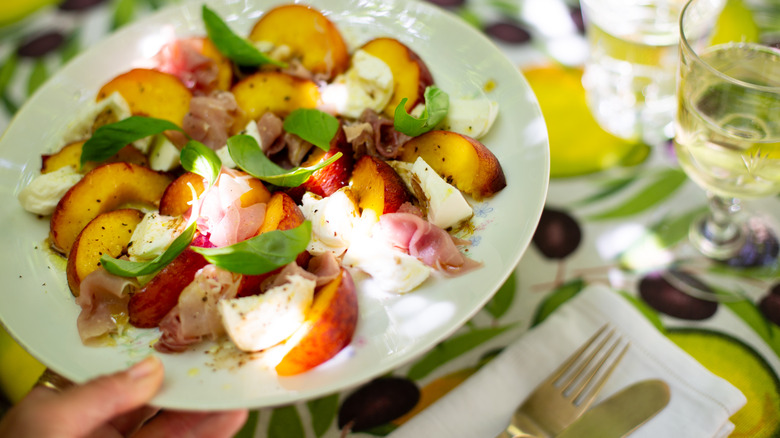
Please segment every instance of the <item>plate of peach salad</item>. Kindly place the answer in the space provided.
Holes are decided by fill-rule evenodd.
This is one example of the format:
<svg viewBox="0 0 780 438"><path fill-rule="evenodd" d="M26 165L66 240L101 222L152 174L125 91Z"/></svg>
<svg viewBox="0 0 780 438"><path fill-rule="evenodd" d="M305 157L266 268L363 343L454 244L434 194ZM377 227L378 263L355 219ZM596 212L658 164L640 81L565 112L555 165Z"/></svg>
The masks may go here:
<svg viewBox="0 0 780 438"><path fill-rule="evenodd" d="M545 200L549 167L547 135L537 102L521 74L488 40L457 17L425 3L395 0L314 0L305 3L241 0L226 2L193 2L166 9L113 35L68 64L27 102L2 137L3 269L5 286L0 294L0 319L11 334L45 365L77 382L124 367L153 353L166 364L166 385L154 402L160 406L184 409L220 409L276 405L316 397L365 382L415 359L471 319L510 275L529 243Z"/></svg>

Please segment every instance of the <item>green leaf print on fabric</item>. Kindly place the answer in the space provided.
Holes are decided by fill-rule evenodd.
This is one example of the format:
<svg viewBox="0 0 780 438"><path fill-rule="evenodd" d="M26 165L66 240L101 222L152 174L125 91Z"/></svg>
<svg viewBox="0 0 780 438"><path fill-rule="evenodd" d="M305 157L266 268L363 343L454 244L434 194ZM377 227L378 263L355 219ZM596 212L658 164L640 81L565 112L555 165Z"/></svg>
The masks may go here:
<svg viewBox="0 0 780 438"><path fill-rule="evenodd" d="M334 394L329 396L308 401L306 404L310 414L312 429L317 437L321 437L325 435L338 414L339 400L339 394Z"/></svg>
<svg viewBox="0 0 780 438"><path fill-rule="evenodd" d="M283 406L272 411L267 433L267 438L305 438L306 434L299 414L295 405Z"/></svg>
<svg viewBox="0 0 780 438"><path fill-rule="evenodd" d="M671 196L680 187L688 180L687 176L679 169L667 169L658 173L647 186L625 202L610 210L588 217L588 219L593 221L622 218L635 215L648 209L658 204Z"/></svg>
<svg viewBox="0 0 780 438"><path fill-rule="evenodd" d="M484 308L493 318L498 319L502 317L510 308L515 296L516 288L516 282L515 273L512 273Z"/></svg>
<svg viewBox="0 0 780 438"><path fill-rule="evenodd" d="M577 278L560 286L544 299L538 307L532 321L531 327L538 325L545 319L556 309L561 305L579 293L584 288L586 284L582 278Z"/></svg>

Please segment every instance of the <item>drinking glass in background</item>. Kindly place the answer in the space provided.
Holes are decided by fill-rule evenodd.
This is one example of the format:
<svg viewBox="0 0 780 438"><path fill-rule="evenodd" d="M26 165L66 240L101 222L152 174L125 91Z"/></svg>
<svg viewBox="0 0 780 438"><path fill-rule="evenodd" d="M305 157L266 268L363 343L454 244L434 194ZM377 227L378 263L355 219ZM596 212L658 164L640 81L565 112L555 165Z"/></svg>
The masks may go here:
<svg viewBox="0 0 780 438"><path fill-rule="evenodd" d="M757 265L773 263L777 259L778 243L770 228L753 217L748 220L738 220L742 209L740 198L762 198L780 193L780 49L776 47L780 33L775 34L769 29L760 27L760 23L780 24L780 4L770 7L758 2L744 3L752 19L739 26L731 26L727 32L718 32L719 17L723 13L726 0L692 0L682 11L680 22L680 63L678 91L678 105L675 130L675 148L680 165L689 177L708 192L712 212L701 220L694 223L689 233L692 244L708 257L719 260L738 260L738 264Z"/></svg>
<svg viewBox="0 0 780 438"><path fill-rule="evenodd" d="M673 137L673 123L676 104L675 94L679 36L678 17L686 0L580 0L589 48L589 55L585 65L583 82L589 107L599 124L607 131L620 138L635 141L643 141L650 145L660 144Z"/></svg>

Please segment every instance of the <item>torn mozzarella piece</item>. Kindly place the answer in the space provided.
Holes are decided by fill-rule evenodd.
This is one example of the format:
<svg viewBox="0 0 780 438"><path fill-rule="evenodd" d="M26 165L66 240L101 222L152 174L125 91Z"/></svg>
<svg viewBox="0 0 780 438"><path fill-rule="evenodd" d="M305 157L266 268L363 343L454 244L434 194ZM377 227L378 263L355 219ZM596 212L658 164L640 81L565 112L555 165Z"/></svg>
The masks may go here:
<svg viewBox="0 0 780 438"><path fill-rule="evenodd" d="M262 294L219 301L218 308L224 326L230 338L238 348L244 351L256 351L265 349L284 341L298 329L304 321L313 301L313 295L316 282L299 275L292 275L285 284L270 289Z"/></svg>
<svg viewBox="0 0 780 438"><path fill-rule="evenodd" d="M180 159L181 151L163 134L158 134L152 139L149 154L149 166L152 170L167 172L176 169L180 164Z"/></svg>
<svg viewBox="0 0 780 438"><path fill-rule="evenodd" d="M371 276L377 286L388 292L403 293L413 290L430 276L432 269L417 258L391 247L386 239L376 238L371 233L372 223L376 223L376 217L368 218L364 215L356 227L351 244L344 255L342 263L343 266L360 270Z"/></svg>
<svg viewBox="0 0 780 438"><path fill-rule="evenodd" d="M164 252L182 231L181 229L183 222L181 218L177 217L162 215L157 212L150 212L145 214L142 220L136 227L132 235L129 243L127 252L131 260L137 261L153 259Z"/></svg>
<svg viewBox="0 0 780 438"><path fill-rule="evenodd" d="M65 132L62 136L62 140L65 145L91 137L93 130L97 127L123 120L133 115L128 104L119 92L114 92L100 101L92 102L85 106L67 128ZM152 137L147 137L131 143L143 153L147 153L149 149Z"/></svg>
<svg viewBox="0 0 780 438"><path fill-rule="evenodd" d="M499 110L498 103L484 98L469 99L455 98L450 97L449 102L449 109L447 115L442 123L443 129L453 131L473 138L478 139L485 135L491 128L495 120Z"/></svg>
<svg viewBox="0 0 780 438"><path fill-rule="evenodd" d="M55 209L59 201L70 188L78 182L82 178L82 174L78 173L73 166L66 166L51 172L37 176L25 187L18 193L18 198L23 208L27 211L35 214L44 215L50 215Z"/></svg>
<svg viewBox="0 0 780 438"><path fill-rule="evenodd" d="M314 255L320 255L330 251L336 256L341 255L349 247L354 226L359 217L358 209L349 193L349 188L342 188L325 198L308 192L303 195L301 209L305 218L312 223L312 235L307 250Z"/></svg>
<svg viewBox="0 0 780 438"><path fill-rule="evenodd" d="M359 118L363 111L368 108L380 113L392 98L394 84L392 72L384 61L362 50L357 50L352 57L350 69L342 75L338 76L332 84L323 89L322 98L328 108L332 106L340 114L353 118Z"/></svg>
<svg viewBox="0 0 780 438"><path fill-rule="evenodd" d="M427 199L423 200L427 205L427 217L428 221L443 229L454 226L473 215L473 210L463 196L460 190L448 183L419 156L411 168L414 180L419 184Z"/></svg>

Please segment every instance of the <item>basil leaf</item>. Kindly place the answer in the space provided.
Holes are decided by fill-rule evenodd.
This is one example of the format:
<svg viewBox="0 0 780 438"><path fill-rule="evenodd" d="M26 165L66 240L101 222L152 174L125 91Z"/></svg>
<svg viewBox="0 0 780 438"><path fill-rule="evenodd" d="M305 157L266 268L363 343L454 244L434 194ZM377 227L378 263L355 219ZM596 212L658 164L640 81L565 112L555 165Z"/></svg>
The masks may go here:
<svg viewBox="0 0 780 438"><path fill-rule="evenodd" d="M236 135L227 140L228 151L235 164L253 177L281 187L296 187L302 184L316 171L334 162L343 155L340 151L328 159L310 167L297 167L293 169L285 169L272 162L260 148L258 143L253 137L246 135Z"/></svg>
<svg viewBox="0 0 780 438"><path fill-rule="evenodd" d="M187 248L193 239L196 228L196 222L192 222L169 246L164 252L151 261L145 262L137 262L114 258L104 254L99 261L107 271L112 274L124 277L135 277L150 274L158 271L175 259L183 250Z"/></svg>
<svg viewBox="0 0 780 438"><path fill-rule="evenodd" d="M104 161L111 157L128 144L151 135L159 134L167 130L175 130L184 132L179 126L167 120L140 116L132 116L120 121L99 127L83 145L80 160L81 167L88 161Z"/></svg>
<svg viewBox="0 0 780 438"><path fill-rule="evenodd" d="M200 253L209 262L223 269L233 272L248 275L256 275L266 273L294 261L298 255L305 250L309 242L311 233L311 225L310 221L304 221L299 227L284 231L276 230L264 233L244 241L229 246L214 248L191 247L194 251Z"/></svg>
<svg viewBox="0 0 780 438"><path fill-rule="evenodd" d="M339 129L339 122L337 118L320 110L314 109L299 108L291 112L284 120L283 127L286 132L294 134L322 149L328 151L330 147L330 143Z"/></svg>
<svg viewBox="0 0 780 438"><path fill-rule="evenodd" d="M435 86L428 86L424 93L425 107L419 118L414 117L408 113L405 108L405 104L408 99L404 98L398 105L395 110L394 119L394 126L396 130L412 137L418 136L433 129L437 125L445 118L449 109L449 97L447 93Z"/></svg>
<svg viewBox="0 0 780 438"><path fill-rule="evenodd" d="M180 156L180 160L183 168L188 171L195 173L207 179L209 187L215 184L220 173L222 164L220 159L214 150L197 141L191 140L187 144L182 150Z"/></svg>
<svg viewBox="0 0 780 438"><path fill-rule="evenodd" d="M221 53L236 63L243 66L257 66L265 64L272 64L283 68L287 66L286 63L277 61L269 57L260 51L249 41L235 34L223 20L213 11L204 5L202 8L202 17L208 36Z"/></svg>

